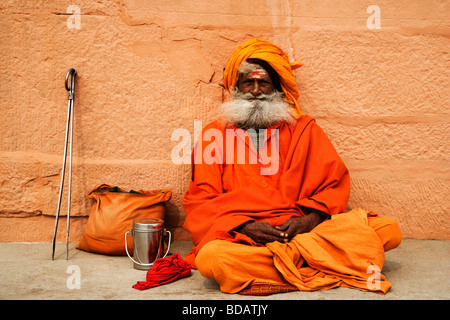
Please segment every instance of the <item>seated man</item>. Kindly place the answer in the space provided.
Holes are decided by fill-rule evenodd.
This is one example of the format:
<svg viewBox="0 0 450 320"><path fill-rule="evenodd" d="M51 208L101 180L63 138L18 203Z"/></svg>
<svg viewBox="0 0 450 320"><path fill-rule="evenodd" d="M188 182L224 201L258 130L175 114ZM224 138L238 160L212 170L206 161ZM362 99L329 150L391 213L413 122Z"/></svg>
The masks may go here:
<svg viewBox="0 0 450 320"><path fill-rule="evenodd" d="M291 63L286 53L269 42L250 39L236 49L224 71L224 86L231 94L231 100L223 105L223 116L205 127L194 149L190 186L183 198L186 217L184 228L190 231L195 245L185 259L205 277L215 279L223 292L261 295L296 290L314 290L345 286L385 293L391 286L380 272L384 262L384 252L398 246L401 241L400 231L395 221L361 209L346 212L350 189L350 177L347 169L326 135L311 117L302 114L297 101L299 94L292 70L300 67L301 63Z"/></svg>

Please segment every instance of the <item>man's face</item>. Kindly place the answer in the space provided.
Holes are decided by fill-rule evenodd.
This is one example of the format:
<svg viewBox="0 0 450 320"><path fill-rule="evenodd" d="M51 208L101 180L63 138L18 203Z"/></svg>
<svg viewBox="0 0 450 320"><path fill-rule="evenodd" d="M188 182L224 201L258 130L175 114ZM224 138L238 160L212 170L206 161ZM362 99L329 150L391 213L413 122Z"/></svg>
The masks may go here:
<svg viewBox="0 0 450 320"><path fill-rule="evenodd" d="M262 68L261 68L244 75L239 79L238 86L239 91L243 93L250 93L255 97L262 93L263 94L269 94L273 92L274 88L273 84L267 72Z"/></svg>
<svg viewBox="0 0 450 320"><path fill-rule="evenodd" d="M224 115L228 123L235 125L237 127L246 129L250 128L257 129L262 129L281 122L285 122L290 123L293 119L288 109L288 104L284 99L284 92L280 92L275 89L269 74L265 69L258 65L245 62L238 68L239 78L236 87L231 90L232 95L230 100L222 105Z"/></svg>

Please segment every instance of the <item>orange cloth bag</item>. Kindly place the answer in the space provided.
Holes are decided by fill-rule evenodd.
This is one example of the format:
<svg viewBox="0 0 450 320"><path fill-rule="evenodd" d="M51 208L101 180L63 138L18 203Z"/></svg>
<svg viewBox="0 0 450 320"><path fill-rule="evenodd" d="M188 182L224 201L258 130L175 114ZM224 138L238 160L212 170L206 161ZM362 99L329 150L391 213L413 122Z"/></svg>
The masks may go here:
<svg viewBox="0 0 450 320"><path fill-rule="evenodd" d="M170 200L172 193L171 189L167 189L133 192L126 192L117 187L115 192L110 192L113 187L103 184L89 191L88 197L93 200L89 218L85 228L83 236L76 248L86 251L91 252L112 255L126 255L124 237L125 233L131 229L134 220L141 217L164 219L165 215L165 202ZM127 241L128 245L128 251L133 253L133 241Z"/></svg>

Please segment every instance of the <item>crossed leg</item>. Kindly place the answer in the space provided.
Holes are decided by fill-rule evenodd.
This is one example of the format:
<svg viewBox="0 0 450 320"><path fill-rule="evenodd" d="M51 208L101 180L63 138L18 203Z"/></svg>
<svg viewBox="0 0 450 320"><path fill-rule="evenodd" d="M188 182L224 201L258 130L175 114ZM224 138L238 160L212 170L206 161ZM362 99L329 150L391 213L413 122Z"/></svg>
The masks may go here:
<svg viewBox="0 0 450 320"><path fill-rule="evenodd" d="M254 287L261 289L261 294L267 294L297 290L297 288L286 281L277 269L274 264L272 251L265 247L254 247L238 243L234 243L224 240L215 240L206 244L200 251L195 260L197 267L201 274L207 278L215 279L223 292L234 293L240 292L245 294L245 290L251 283L253 288L251 294L258 294ZM390 218L382 217L368 217L368 224L376 233L382 244L385 251L391 250L399 245L401 241L401 232L396 222ZM300 261L301 257L293 255L295 260ZM264 266L262 269L256 266ZM253 286L256 282L259 286Z"/></svg>

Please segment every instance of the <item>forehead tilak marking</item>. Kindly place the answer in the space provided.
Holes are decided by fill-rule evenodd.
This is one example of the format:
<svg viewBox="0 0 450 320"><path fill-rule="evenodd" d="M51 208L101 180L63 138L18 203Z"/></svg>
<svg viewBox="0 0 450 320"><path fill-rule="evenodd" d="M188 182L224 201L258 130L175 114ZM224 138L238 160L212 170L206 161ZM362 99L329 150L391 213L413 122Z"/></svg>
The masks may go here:
<svg viewBox="0 0 450 320"><path fill-rule="evenodd" d="M261 69L256 69L258 70L255 70L251 72L250 72L248 76L252 79L260 79L264 76L268 74L267 73L265 70Z"/></svg>

